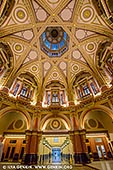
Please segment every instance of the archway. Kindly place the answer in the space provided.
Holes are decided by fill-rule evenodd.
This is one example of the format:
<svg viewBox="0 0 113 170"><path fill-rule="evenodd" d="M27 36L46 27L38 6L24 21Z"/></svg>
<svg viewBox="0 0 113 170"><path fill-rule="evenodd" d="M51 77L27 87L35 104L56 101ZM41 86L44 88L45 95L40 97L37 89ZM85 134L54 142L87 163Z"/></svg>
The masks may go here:
<svg viewBox="0 0 113 170"><path fill-rule="evenodd" d="M69 131L71 128L69 121L66 120L65 116L59 115L56 117L52 115L46 116L46 118L42 118L44 119L40 122L40 128L42 131L42 138L39 145L39 163L59 163L63 162L68 163L70 162L70 159L72 159L72 154L73 148L71 140L70 141Z"/></svg>
<svg viewBox="0 0 113 170"><path fill-rule="evenodd" d="M11 109L7 108L8 109L3 109L0 114L0 134L4 136L4 140L3 143L4 143L2 159L4 161L17 161L22 159L24 153L25 147L25 131L28 127L29 129L29 124L30 120L28 116L24 113L20 111L15 109ZM4 121L5 123L5 124L3 123Z"/></svg>
<svg viewBox="0 0 113 170"><path fill-rule="evenodd" d="M110 111L110 109L108 109L104 106L99 106L101 107L90 109L88 110L83 113L82 116L83 119L81 120L82 124L82 125L86 130L86 143L88 152L94 160L107 159L111 159L113 153L113 149L112 142L111 142L113 137L112 120L112 115Z"/></svg>

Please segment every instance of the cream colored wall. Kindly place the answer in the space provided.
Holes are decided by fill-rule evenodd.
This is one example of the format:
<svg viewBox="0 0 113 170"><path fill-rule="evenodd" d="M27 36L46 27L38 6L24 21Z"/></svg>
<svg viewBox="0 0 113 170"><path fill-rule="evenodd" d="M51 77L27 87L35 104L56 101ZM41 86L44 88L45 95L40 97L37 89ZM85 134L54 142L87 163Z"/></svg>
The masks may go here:
<svg viewBox="0 0 113 170"><path fill-rule="evenodd" d="M110 137L110 140L113 141L113 133L109 133Z"/></svg>
<svg viewBox="0 0 113 170"><path fill-rule="evenodd" d="M66 139L67 135L66 137L58 137L58 142L54 142L54 138L58 136L53 136L55 137L51 136L49 137L45 137L48 143L53 147L59 147L63 144ZM45 146L42 144L43 140L41 140L39 146L39 153L37 154L42 155L44 153L45 154L49 154L50 153L52 148L50 149L46 147L48 146ZM72 149L73 151L72 147L73 149L72 144L70 140L69 146L68 144L62 151L64 154L72 153Z"/></svg>
<svg viewBox="0 0 113 170"><path fill-rule="evenodd" d="M52 137L48 137L46 138L48 141L52 146L53 147L60 147L66 139L66 137L59 137L56 136ZM55 137L58 138L58 142L54 142L54 139Z"/></svg>
<svg viewBox="0 0 113 170"><path fill-rule="evenodd" d="M62 153L63 151L63 154L69 154L69 145L68 145L63 149Z"/></svg>

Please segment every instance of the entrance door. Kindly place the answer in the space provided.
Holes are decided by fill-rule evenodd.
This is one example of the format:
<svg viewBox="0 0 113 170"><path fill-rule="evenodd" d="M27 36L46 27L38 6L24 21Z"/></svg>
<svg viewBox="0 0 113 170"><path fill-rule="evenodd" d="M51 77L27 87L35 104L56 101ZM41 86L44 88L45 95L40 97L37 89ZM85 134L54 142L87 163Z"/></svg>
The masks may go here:
<svg viewBox="0 0 113 170"><path fill-rule="evenodd" d="M107 157L106 155L106 151L105 150L104 145L98 145L96 146L97 148L99 158L103 158L103 159Z"/></svg>
<svg viewBox="0 0 113 170"><path fill-rule="evenodd" d="M61 163L61 149L59 148L52 148L52 163Z"/></svg>
<svg viewBox="0 0 113 170"><path fill-rule="evenodd" d="M14 155L15 149L15 147L11 146L12 147L8 147L5 158L9 160L11 159L12 160Z"/></svg>

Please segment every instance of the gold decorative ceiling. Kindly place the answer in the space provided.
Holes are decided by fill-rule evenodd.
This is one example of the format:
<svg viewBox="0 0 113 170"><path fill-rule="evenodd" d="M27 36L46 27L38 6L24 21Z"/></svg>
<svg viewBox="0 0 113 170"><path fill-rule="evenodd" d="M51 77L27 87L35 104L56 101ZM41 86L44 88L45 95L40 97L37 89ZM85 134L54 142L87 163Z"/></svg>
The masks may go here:
<svg viewBox="0 0 113 170"><path fill-rule="evenodd" d="M113 31L98 13L93 4L92 0L16 0L10 11L9 15L4 20L0 28L0 41L8 43L12 51L13 55L13 67L7 79L4 83L6 83L17 76L21 73L29 72L34 75L38 83L38 90L42 89L53 80L57 80L63 84L64 84L66 88L71 89L74 80L76 76L79 72L88 71L91 75L95 75L96 79L101 79L101 78L98 72L97 63L97 57L96 53L99 45L101 42L106 41L113 38ZM59 57L50 57L41 50L40 43L40 37L47 27L60 27L68 34L69 38L69 49Z"/></svg>

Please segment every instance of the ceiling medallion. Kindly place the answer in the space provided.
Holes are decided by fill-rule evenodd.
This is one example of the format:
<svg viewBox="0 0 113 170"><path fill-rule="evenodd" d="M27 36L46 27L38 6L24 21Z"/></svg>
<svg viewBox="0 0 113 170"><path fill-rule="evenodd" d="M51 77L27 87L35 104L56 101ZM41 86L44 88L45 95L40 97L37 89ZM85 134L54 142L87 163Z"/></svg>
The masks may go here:
<svg viewBox="0 0 113 170"><path fill-rule="evenodd" d="M33 65L31 69L33 73L34 72L37 72L38 71L38 67L39 66Z"/></svg>
<svg viewBox="0 0 113 170"><path fill-rule="evenodd" d="M91 15L91 11L88 9L86 9L83 13L84 18L88 19Z"/></svg>
<svg viewBox="0 0 113 170"><path fill-rule="evenodd" d="M13 46L14 51L17 53L22 53L24 49L22 45L19 43L15 43Z"/></svg>
<svg viewBox="0 0 113 170"><path fill-rule="evenodd" d="M77 72L79 70L79 66L76 64L75 63L72 67L72 71L75 72Z"/></svg>
<svg viewBox="0 0 113 170"><path fill-rule="evenodd" d="M53 130L57 130L60 129L61 125L61 122L57 119L53 119L51 122L51 127Z"/></svg>
<svg viewBox="0 0 113 170"><path fill-rule="evenodd" d="M68 65L64 62L61 62L59 65L59 67L63 70L65 70L67 66Z"/></svg>
<svg viewBox="0 0 113 170"><path fill-rule="evenodd" d="M87 22L91 21L94 15L94 12L92 8L90 7L86 7L82 10L81 15L81 19L86 22Z"/></svg>
<svg viewBox="0 0 113 170"><path fill-rule="evenodd" d="M49 70L51 66L52 65L48 62L45 62L44 64L44 68L45 70Z"/></svg>
<svg viewBox="0 0 113 170"><path fill-rule="evenodd" d="M14 19L18 22L22 23L26 21L28 18L26 11L23 7L17 7L14 11Z"/></svg>
<svg viewBox="0 0 113 170"><path fill-rule="evenodd" d="M24 11L20 10L16 12L18 13L17 14L18 18L23 19L24 19L25 15Z"/></svg>
<svg viewBox="0 0 113 170"><path fill-rule="evenodd" d="M86 45L86 50L89 52L94 52L96 48L96 44L93 42L91 42Z"/></svg>
<svg viewBox="0 0 113 170"><path fill-rule="evenodd" d="M75 59L80 59L81 58L81 54L79 50L74 50L72 53L72 57Z"/></svg>
<svg viewBox="0 0 113 170"><path fill-rule="evenodd" d="M53 75L53 77L57 77L58 75L58 74L54 72Z"/></svg>
<svg viewBox="0 0 113 170"><path fill-rule="evenodd" d="M45 31L44 31L40 37L40 47L43 52L50 57L61 57L61 55L62 55L68 50L69 44L69 38L68 34L64 31L62 27L47 27Z"/></svg>

